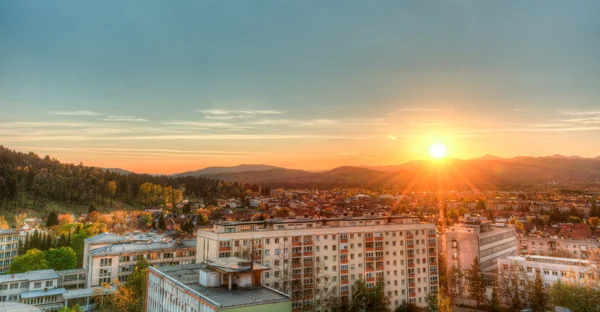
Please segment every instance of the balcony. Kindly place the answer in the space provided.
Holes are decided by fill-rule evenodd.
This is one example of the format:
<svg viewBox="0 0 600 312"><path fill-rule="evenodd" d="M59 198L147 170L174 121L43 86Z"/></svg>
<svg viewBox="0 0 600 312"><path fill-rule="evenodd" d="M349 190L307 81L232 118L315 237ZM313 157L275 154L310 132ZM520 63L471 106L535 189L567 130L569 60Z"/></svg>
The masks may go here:
<svg viewBox="0 0 600 312"><path fill-rule="evenodd" d="M366 272L372 272L376 269L373 267L367 267L366 270Z"/></svg>
<svg viewBox="0 0 600 312"><path fill-rule="evenodd" d="M304 287L304 289L312 289L313 288L313 284L305 284Z"/></svg>
<svg viewBox="0 0 600 312"><path fill-rule="evenodd" d="M304 256L312 256L313 254L313 252L311 251L307 251L309 252L304 252Z"/></svg>
<svg viewBox="0 0 600 312"><path fill-rule="evenodd" d="M345 275L343 274L347 274L350 272L347 270L342 270L341 269L340 274Z"/></svg>
<svg viewBox="0 0 600 312"><path fill-rule="evenodd" d="M370 257L366 258L367 263L368 262L370 262L374 261L374 258L373 257Z"/></svg>
<svg viewBox="0 0 600 312"><path fill-rule="evenodd" d="M307 296L305 296L304 295L303 300L312 300L313 298L313 296L311 295Z"/></svg>
<svg viewBox="0 0 600 312"><path fill-rule="evenodd" d="M374 240L374 238L372 237L365 237L365 242L373 242Z"/></svg>
<svg viewBox="0 0 600 312"><path fill-rule="evenodd" d="M366 282L375 282L375 278L373 277L367 277L366 280Z"/></svg>
<svg viewBox="0 0 600 312"><path fill-rule="evenodd" d="M376 277L377 281L384 281L385 279L385 277L383 276L378 276L380 277Z"/></svg>
<svg viewBox="0 0 600 312"><path fill-rule="evenodd" d="M436 236L436 234L433 234L429 233L428 236L430 238L435 238Z"/></svg>
<svg viewBox="0 0 600 312"><path fill-rule="evenodd" d="M293 241L292 244L292 246L301 246L301 245L300 241Z"/></svg>
<svg viewBox="0 0 600 312"><path fill-rule="evenodd" d="M385 248L382 246L378 246L374 248L378 251L381 251Z"/></svg>
<svg viewBox="0 0 600 312"><path fill-rule="evenodd" d="M415 273L410 273L407 275L411 278L415 277Z"/></svg>
<svg viewBox="0 0 600 312"><path fill-rule="evenodd" d="M375 237L375 241L383 241L384 240L383 236L378 236L380 237Z"/></svg>
<svg viewBox="0 0 600 312"><path fill-rule="evenodd" d="M414 258L414 254L409 254L408 253L407 258L412 259Z"/></svg>
<svg viewBox="0 0 600 312"><path fill-rule="evenodd" d="M307 246L313 245L313 241L311 240L309 241L304 241L304 245Z"/></svg>
<svg viewBox="0 0 600 312"><path fill-rule="evenodd" d="M292 257L301 257L302 255L302 253L298 252L293 252L292 255Z"/></svg>
<svg viewBox="0 0 600 312"><path fill-rule="evenodd" d="M413 288L417 285L415 283L409 283L409 287Z"/></svg>
<svg viewBox="0 0 600 312"><path fill-rule="evenodd" d="M349 291L341 291L341 296L348 296L349 295Z"/></svg>
<svg viewBox="0 0 600 312"><path fill-rule="evenodd" d="M293 276L292 274L292 279L295 280L297 280L302 279L302 275L300 274L294 274Z"/></svg>
<svg viewBox="0 0 600 312"><path fill-rule="evenodd" d="M219 247L219 252L224 252L231 251L231 247Z"/></svg>
<svg viewBox="0 0 600 312"><path fill-rule="evenodd" d="M344 260L340 260L340 263L344 264L348 264L348 259L342 259Z"/></svg>
<svg viewBox="0 0 600 312"><path fill-rule="evenodd" d="M409 297L416 297L416 293L411 293L410 292Z"/></svg>
<svg viewBox="0 0 600 312"><path fill-rule="evenodd" d="M368 252L370 252L374 251L374 248L370 247L368 247L364 249Z"/></svg>
<svg viewBox="0 0 600 312"><path fill-rule="evenodd" d="M379 261L381 261L385 258L383 256L379 256L379 257L374 258Z"/></svg>
<svg viewBox="0 0 600 312"><path fill-rule="evenodd" d="M349 253L348 252L348 249L340 249L340 253L345 254Z"/></svg>
<svg viewBox="0 0 600 312"><path fill-rule="evenodd" d="M346 238L344 239L340 239L340 243L348 243L348 239Z"/></svg>
<svg viewBox="0 0 600 312"><path fill-rule="evenodd" d="M431 260L430 265L437 265L437 261L432 261Z"/></svg>
<svg viewBox="0 0 600 312"><path fill-rule="evenodd" d="M304 262L304 267L312 267L314 263L312 262L314 261L309 261L311 262Z"/></svg>
<svg viewBox="0 0 600 312"><path fill-rule="evenodd" d="M292 267L294 268L298 268L302 267L302 263L292 263Z"/></svg>
<svg viewBox="0 0 600 312"><path fill-rule="evenodd" d="M381 271L384 270L384 266L377 266L376 269L377 271Z"/></svg>
<svg viewBox="0 0 600 312"><path fill-rule="evenodd" d="M347 280L342 280L341 283L341 285L348 285L349 283L349 281Z"/></svg>
<svg viewBox="0 0 600 312"><path fill-rule="evenodd" d="M429 283L434 285L438 283L438 281L436 280L432 281Z"/></svg>
<svg viewBox="0 0 600 312"><path fill-rule="evenodd" d="M257 249L262 249L262 244L258 244L257 247Z"/></svg>
<svg viewBox="0 0 600 312"><path fill-rule="evenodd" d="M415 267L414 263L412 264L408 264L409 269L410 268L414 268Z"/></svg>
<svg viewBox="0 0 600 312"><path fill-rule="evenodd" d="M408 235L407 234L407 239L413 239L414 237L414 235L412 234Z"/></svg>
<svg viewBox="0 0 600 312"><path fill-rule="evenodd" d="M436 243L434 242L429 242L428 245L430 247L435 247L436 245Z"/></svg>

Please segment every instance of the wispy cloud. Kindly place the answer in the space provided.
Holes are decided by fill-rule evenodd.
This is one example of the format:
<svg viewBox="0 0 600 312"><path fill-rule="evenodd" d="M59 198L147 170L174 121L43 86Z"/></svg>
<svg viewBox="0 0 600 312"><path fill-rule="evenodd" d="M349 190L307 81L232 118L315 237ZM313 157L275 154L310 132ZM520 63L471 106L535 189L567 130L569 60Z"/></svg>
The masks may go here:
<svg viewBox="0 0 600 312"><path fill-rule="evenodd" d="M107 116L107 117L103 119L106 121L119 121L138 122L145 122L149 120L142 118L134 116Z"/></svg>
<svg viewBox="0 0 600 312"><path fill-rule="evenodd" d="M402 109L398 109L397 112L429 112L438 111L438 109L436 108L400 108Z"/></svg>
<svg viewBox="0 0 600 312"><path fill-rule="evenodd" d="M283 113L281 111L269 110L229 110L215 109L212 109L208 110L202 110L196 111L208 115L223 115L236 114L257 115L262 115L279 114Z"/></svg>
<svg viewBox="0 0 600 312"><path fill-rule="evenodd" d="M596 110L594 111L559 111L560 114L567 115L571 115L575 116L582 115L600 115L600 110Z"/></svg>
<svg viewBox="0 0 600 312"><path fill-rule="evenodd" d="M392 135L388 135L387 138L391 140L395 141L398 139L396 137Z"/></svg>
<svg viewBox="0 0 600 312"><path fill-rule="evenodd" d="M56 115L75 116L93 116L100 115L102 114L93 111L87 110L73 110L71 111L58 111L50 112L50 114Z"/></svg>

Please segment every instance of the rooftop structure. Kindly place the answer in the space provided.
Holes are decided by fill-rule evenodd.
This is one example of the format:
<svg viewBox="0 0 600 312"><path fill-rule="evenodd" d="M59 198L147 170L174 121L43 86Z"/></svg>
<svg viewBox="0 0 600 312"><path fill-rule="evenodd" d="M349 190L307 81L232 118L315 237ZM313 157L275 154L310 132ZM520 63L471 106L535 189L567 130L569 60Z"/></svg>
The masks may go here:
<svg viewBox="0 0 600 312"><path fill-rule="evenodd" d="M255 275L255 268L260 268L259 272L267 268L262 267L258 265L254 266L246 260L235 258L214 260L211 264L207 263L160 267L156 268L151 267L149 271L148 290L146 301L147 311L217 311L224 310L231 311L247 309L251 306L253 310L270 311L291 311L291 302L288 296L275 290L260 285L259 281L248 283Z"/></svg>

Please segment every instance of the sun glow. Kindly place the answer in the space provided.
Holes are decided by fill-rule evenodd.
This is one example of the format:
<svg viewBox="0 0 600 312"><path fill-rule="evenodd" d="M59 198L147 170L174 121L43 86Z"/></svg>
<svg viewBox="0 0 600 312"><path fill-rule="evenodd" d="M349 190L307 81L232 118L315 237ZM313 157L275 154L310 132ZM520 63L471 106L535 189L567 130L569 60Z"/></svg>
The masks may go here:
<svg viewBox="0 0 600 312"><path fill-rule="evenodd" d="M433 158L439 159L444 157L446 154L446 147L443 145L439 143L436 143L432 145L429 150L430 154Z"/></svg>

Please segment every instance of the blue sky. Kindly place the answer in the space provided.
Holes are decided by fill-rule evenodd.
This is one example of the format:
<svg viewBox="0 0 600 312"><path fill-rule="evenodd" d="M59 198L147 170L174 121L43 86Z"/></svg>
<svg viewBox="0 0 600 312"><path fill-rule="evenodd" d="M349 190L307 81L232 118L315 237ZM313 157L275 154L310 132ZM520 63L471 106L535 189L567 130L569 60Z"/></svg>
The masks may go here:
<svg viewBox="0 0 600 312"><path fill-rule="evenodd" d="M207 166L246 163L267 163L296 168L325 169L340 165L393 164L426 156L427 147L435 141L447 145L451 157L470 158L489 153L502 156L563 154L600 155L600 28L599 1L85 1L0 1L0 143L16 149L50 154L62 160L144 171L170 172Z"/></svg>

